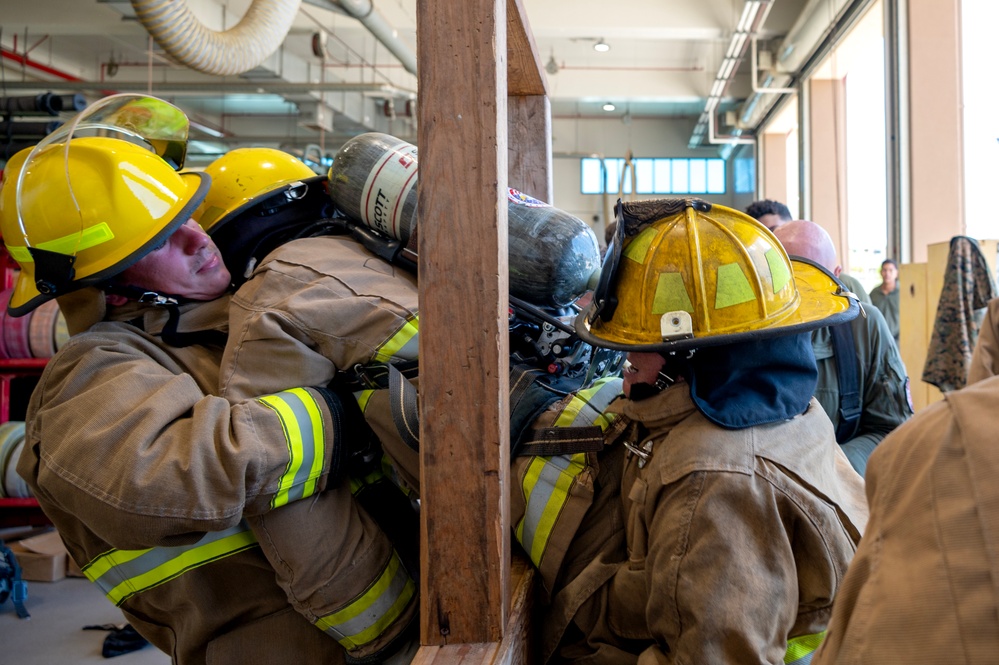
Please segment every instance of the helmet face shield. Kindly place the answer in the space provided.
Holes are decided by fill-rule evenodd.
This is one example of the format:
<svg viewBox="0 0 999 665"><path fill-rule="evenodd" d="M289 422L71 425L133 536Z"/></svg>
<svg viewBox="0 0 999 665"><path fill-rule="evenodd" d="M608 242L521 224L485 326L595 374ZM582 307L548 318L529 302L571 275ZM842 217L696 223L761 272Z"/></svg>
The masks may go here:
<svg viewBox="0 0 999 665"><path fill-rule="evenodd" d="M0 224L5 245L22 269L8 310L16 316L28 312L42 302L81 287L100 284L136 262L187 220L207 191L207 178L200 174L178 174L186 151L188 121L181 111L169 103L145 95L115 95L93 104L40 142L21 159L21 152L8 163L0 197Z"/></svg>

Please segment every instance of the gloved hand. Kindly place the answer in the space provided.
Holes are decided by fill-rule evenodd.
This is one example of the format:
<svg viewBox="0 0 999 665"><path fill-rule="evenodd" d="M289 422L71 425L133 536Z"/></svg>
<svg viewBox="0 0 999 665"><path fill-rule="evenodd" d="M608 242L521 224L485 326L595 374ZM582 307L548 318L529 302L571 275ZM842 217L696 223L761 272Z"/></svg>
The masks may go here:
<svg viewBox="0 0 999 665"><path fill-rule="evenodd" d="M363 477L380 466L381 448L376 436L367 423L361 410L353 394L341 386L330 385L315 388L323 397L329 407L334 425L333 444L328 485L335 488L346 476Z"/></svg>

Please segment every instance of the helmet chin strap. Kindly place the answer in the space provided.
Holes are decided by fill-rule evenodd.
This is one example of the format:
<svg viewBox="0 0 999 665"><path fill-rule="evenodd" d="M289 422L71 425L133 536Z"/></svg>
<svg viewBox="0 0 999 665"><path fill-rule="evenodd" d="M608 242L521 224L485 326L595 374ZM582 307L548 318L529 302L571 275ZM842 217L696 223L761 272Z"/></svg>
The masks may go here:
<svg viewBox="0 0 999 665"><path fill-rule="evenodd" d="M100 287L107 293L122 296L140 303L156 306L176 306L187 300L179 296L168 295L131 285L114 284L109 282Z"/></svg>
<svg viewBox="0 0 999 665"><path fill-rule="evenodd" d="M163 294L131 285L109 284L104 284L104 290L108 293L120 295L143 304L165 308L168 312L168 319L160 335L162 340L172 347L181 348L197 344L211 344L224 345L226 336L223 332L215 330L206 330L187 332L178 332L180 316L180 305L191 300L180 296Z"/></svg>

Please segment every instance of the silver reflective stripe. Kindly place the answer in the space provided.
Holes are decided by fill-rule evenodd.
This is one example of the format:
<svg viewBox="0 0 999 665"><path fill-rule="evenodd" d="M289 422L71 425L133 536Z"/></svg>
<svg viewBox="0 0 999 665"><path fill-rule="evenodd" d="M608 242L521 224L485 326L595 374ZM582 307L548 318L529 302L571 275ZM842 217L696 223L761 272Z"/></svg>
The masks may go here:
<svg viewBox="0 0 999 665"><path fill-rule="evenodd" d="M419 317L415 315L403 325L404 326L391 337L379 346L372 358L372 362L389 363L393 360L415 360L418 356Z"/></svg>
<svg viewBox="0 0 999 665"><path fill-rule="evenodd" d="M542 558L555 525L568 499L571 487L580 473L585 469L587 462L585 452L572 455L537 457L532 460L522 480L522 488L525 498L525 514L516 531L517 538L536 566L540 567ZM555 427L596 425L605 430L614 417L603 413L606 408L621 392L621 378L607 377L596 381L593 386L580 392L569 401L555 420Z"/></svg>
<svg viewBox="0 0 999 665"><path fill-rule="evenodd" d="M524 480L525 493L527 500L524 517L518 530L518 539L536 566L540 566L542 556L556 519L568 497L569 488L585 465L585 454L580 453L572 456L538 457L533 459Z"/></svg>
<svg viewBox="0 0 999 665"><path fill-rule="evenodd" d="M317 480L321 475L325 459L325 436L322 412L315 397L308 390L298 388L262 397L258 401L273 409L279 417L285 434L289 457L289 461L285 471L279 481L279 486L271 503L273 509L312 495L317 489Z"/></svg>
<svg viewBox="0 0 999 665"><path fill-rule="evenodd" d="M224 531L208 533L197 542L187 546L159 547L141 550L112 550L94 559L83 570L84 574L99 587L114 604L119 605L132 596L169 581L190 570L219 559L256 546L257 541L244 521L240 524Z"/></svg>
<svg viewBox="0 0 999 665"><path fill-rule="evenodd" d="M393 553L392 557L379 578L358 597L342 608L333 613L320 618L315 624L340 643L346 650L352 650L369 643L381 636L402 614L415 595L416 590L414 581L410 577L397 554Z"/></svg>

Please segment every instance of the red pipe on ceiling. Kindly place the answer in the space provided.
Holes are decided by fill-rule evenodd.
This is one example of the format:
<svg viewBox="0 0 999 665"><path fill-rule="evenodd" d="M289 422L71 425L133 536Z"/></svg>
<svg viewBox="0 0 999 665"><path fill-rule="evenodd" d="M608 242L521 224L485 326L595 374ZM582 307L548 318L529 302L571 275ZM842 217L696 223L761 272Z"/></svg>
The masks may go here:
<svg viewBox="0 0 999 665"><path fill-rule="evenodd" d="M67 74L50 66L39 63L17 53L4 48L0 47L0 55L5 59L12 60L17 63L51 75L66 81L75 81L73 82L84 81L81 78Z"/></svg>

